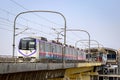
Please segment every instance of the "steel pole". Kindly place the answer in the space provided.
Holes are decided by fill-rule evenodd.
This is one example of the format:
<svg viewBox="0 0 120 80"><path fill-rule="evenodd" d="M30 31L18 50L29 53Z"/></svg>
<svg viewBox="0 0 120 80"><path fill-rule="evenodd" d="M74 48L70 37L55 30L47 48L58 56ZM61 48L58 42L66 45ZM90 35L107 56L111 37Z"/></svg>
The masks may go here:
<svg viewBox="0 0 120 80"><path fill-rule="evenodd" d="M62 13L54 11L40 10L35 10L31 11L28 11L22 12L17 15L14 20L13 33L13 59L15 55L15 40L16 30L15 32L16 26L16 21L19 15L20 16L22 14L28 13L39 12L43 12L54 13L58 14L62 16L64 20L64 46L66 43L66 19ZM63 63L65 63L64 58L64 56L65 52L64 54L65 50L62 55L63 55Z"/></svg>
<svg viewBox="0 0 120 80"><path fill-rule="evenodd" d="M79 41L76 41L75 45L77 48L77 43L83 41L87 41L89 40L78 40ZM95 40L90 40L91 41L93 41L97 43L99 49L100 45L99 42Z"/></svg>
<svg viewBox="0 0 120 80"><path fill-rule="evenodd" d="M89 48L88 53L90 53L90 35L86 30L76 29L68 29L65 31L81 31L87 33L87 34L89 38L88 41L89 39L89 44L88 42Z"/></svg>
<svg viewBox="0 0 120 80"><path fill-rule="evenodd" d="M88 42L89 48L88 52L90 55L90 35L86 30L76 29L66 29L65 31L81 31L87 33L87 34L89 38L88 41L89 39L89 44ZM59 32L62 33L63 31ZM66 35L65 38L66 39ZM65 32L65 33L66 33L67 32ZM65 40L65 41L66 41L67 40ZM90 59L90 56L89 57Z"/></svg>

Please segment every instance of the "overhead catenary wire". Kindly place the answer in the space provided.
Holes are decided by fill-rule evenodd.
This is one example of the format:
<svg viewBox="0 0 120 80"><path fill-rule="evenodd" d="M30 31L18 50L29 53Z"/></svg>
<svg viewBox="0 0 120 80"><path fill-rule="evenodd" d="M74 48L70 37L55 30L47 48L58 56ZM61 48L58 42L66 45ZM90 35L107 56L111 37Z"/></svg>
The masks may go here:
<svg viewBox="0 0 120 80"><path fill-rule="evenodd" d="M1 21L0 22L3 23L4 23L6 24L4 25L9 24L9 28L11 24L11 28L13 25L13 21L7 20L6 18L0 17L0 20L3 20ZM21 26L27 26L19 23L18 23L17 24ZM6 22L3 22L4 21Z"/></svg>
<svg viewBox="0 0 120 80"><path fill-rule="evenodd" d="M13 31L5 28L2 28L0 27L1 30L6 30L11 32Z"/></svg>
<svg viewBox="0 0 120 80"><path fill-rule="evenodd" d="M0 23L0 25L2 25L4 27L4 26L9 26L10 27L11 26L12 27L13 24L12 24L12 21L8 21L7 19L0 17L0 19L5 20L6 22L2 22L2 24ZM53 35L42 31L42 30L39 30L29 26L30 29L34 31L36 31L43 34L46 34L46 35ZM3 30L11 31L12 32L13 30L9 30L9 29L1 28ZM27 26L19 23L16 23L25 27ZM1 21L0 21L1 22ZM7 23L8 22L8 23ZM4 24L3 23L4 23Z"/></svg>
<svg viewBox="0 0 120 80"><path fill-rule="evenodd" d="M38 17L47 21L48 22L61 26L63 26L63 25L56 23L44 17L34 13L31 13L34 15ZM25 10L30 10L26 8L22 5L13 0L9 0L18 6Z"/></svg>
<svg viewBox="0 0 120 80"><path fill-rule="evenodd" d="M20 18L31 23L42 26L45 28L51 28L47 25L41 24L32 20L29 20L25 18L21 17ZM8 11L1 8L0 9L1 10L7 13L9 12L11 14L9 15L16 16L16 14L14 14ZM0 17L0 18L5 20L7 21L9 20L2 17ZM11 22L13 23L12 20Z"/></svg>
<svg viewBox="0 0 120 80"><path fill-rule="evenodd" d="M45 28L49 28L49 26L42 24L38 23L34 21L29 20L21 17L23 19L27 21L36 25L36 24L40 26L43 26ZM48 19L43 17L36 14L33 14L36 16L45 20L49 22L57 25L62 26L61 24L58 24L50 20L48 20ZM9 0L18 6L25 10L30 10L26 8L20 4L13 0ZM7 13L9 13L9 15L11 15L15 16L16 15L12 13L3 9L1 10ZM42 31L41 31L41 32L45 33ZM52 27L53 27L53 26L52 25ZM72 33L73 33L73 32L72 31Z"/></svg>
<svg viewBox="0 0 120 80"><path fill-rule="evenodd" d="M12 21L9 20L9 21L7 19L1 17L1 19L7 20L5 20L12 23ZM42 31L39 31L39 32L42 32L43 34L51 35L51 34L48 33L48 34ZM11 13L13 17L13 14L10 12L5 10L1 10L4 11L8 13L8 12ZM45 25L42 25L37 23L38 25L40 25L40 26L45 26ZM27 20L28 21L30 22L33 23L33 21ZM17 24L19 24L17 23ZM44 28L46 28L44 27ZM26 19L25 19L26 20ZM36 23L36 22L35 22ZM22 25L23 26L23 25ZM25 25L24 25L25 26ZM51 28L50 28L51 29ZM53 35L53 34L52 35ZM53 36L52 37L53 37Z"/></svg>
<svg viewBox="0 0 120 80"><path fill-rule="evenodd" d="M54 35L52 34L46 33L42 31L35 29L31 29L35 31L37 30L37 32L46 36L49 35ZM5 30L11 32L12 34L13 30L12 30L0 27L1 30ZM28 35L26 33L24 34L23 31L22 32L18 32L23 34L26 35ZM17 33L16 35L18 35ZM31 33L31 32L30 31L30 33Z"/></svg>
<svg viewBox="0 0 120 80"><path fill-rule="evenodd" d="M12 26L12 21L7 21L7 19L0 17L0 19L3 19L6 20L7 22L9 22L9 23L6 23L6 22L2 22L2 23L5 23L5 24L0 24L0 25L9 26L11 25ZM29 26L31 28L31 30L34 30L34 31L39 31L39 32L42 32L42 33L47 34L47 33L44 32ZM23 26L27 26L19 23L16 23ZM8 24L8 25L5 25ZM49 32L48 35L49 35ZM1 21L0 21L1 22ZM11 24L10 23L11 23ZM51 35L51 34L50 35Z"/></svg>
<svg viewBox="0 0 120 80"><path fill-rule="evenodd" d="M13 24L13 21L8 20L6 18L0 17L1 20L2 20L2 24L0 24L0 25L3 25L3 26L11 26L12 27ZM50 36L51 34L48 33L48 34L42 31L40 31L40 30L38 31L38 29L35 29L35 27L31 27L29 26L31 28L31 30L37 31L37 34L38 32L41 34L42 33L42 34L49 35ZM29 22L36 24L36 25L43 26L44 28L46 28L46 25L41 24L28 20ZM26 25L24 25L17 22L18 25L26 27ZM3 19L5 22L3 22ZM8 23L6 23L7 21ZM10 29L9 31L11 31ZM8 24L8 25L5 24ZM5 10L4 10L5 11ZM8 12L8 11L7 12ZM11 13L12 14L12 13ZM3 24L4 23L4 24ZM28 26L28 25L27 25Z"/></svg>
<svg viewBox="0 0 120 80"><path fill-rule="evenodd" d="M29 26L31 29L31 30L36 31L43 34L48 35L53 35L56 36L54 34L50 34L42 31L43 30L39 30ZM2 19L10 23L11 23L11 28L12 26L12 21L8 21L8 20L2 17L0 17L0 19ZM19 23L18 23L16 23L23 26L27 26ZM71 38L68 38L72 40L73 40L72 36ZM70 32L72 33L75 35L77 34L74 34L74 32ZM7 24L6 26L8 26ZM75 36L77 37L79 36ZM40 24L40 26L41 26L41 25ZM42 26L43 26L43 25L42 24ZM68 42L69 42L69 41L68 40ZM70 43L71 43L71 42L70 41Z"/></svg>
<svg viewBox="0 0 120 80"><path fill-rule="evenodd" d="M37 23L33 21L27 20L29 19L21 18L23 19L32 23L33 23L37 24L41 26L48 27L48 26L41 24ZM24 9L29 10L18 3L13 0L10 0L20 7L22 7ZM13 15L16 15L6 10L0 8L1 10L7 13L11 13L9 14L15 16ZM44 19L45 19L45 18L44 17ZM7 20L7 19L6 18L6 20ZM49 22L50 22L50 21L49 20Z"/></svg>

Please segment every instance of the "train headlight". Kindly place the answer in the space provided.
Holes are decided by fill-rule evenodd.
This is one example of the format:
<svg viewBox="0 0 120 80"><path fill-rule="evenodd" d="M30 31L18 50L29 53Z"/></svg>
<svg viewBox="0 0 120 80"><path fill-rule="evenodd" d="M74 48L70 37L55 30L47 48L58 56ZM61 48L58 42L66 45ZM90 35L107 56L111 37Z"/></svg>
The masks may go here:
<svg viewBox="0 0 120 80"><path fill-rule="evenodd" d="M31 58L30 62L36 62L36 58Z"/></svg>
<svg viewBox="0 0 120 80"><path fill-rule="evenodd" d="M19 57L18 60L18 62L23 62L23 60L24 62L23 57Z"/></svg>

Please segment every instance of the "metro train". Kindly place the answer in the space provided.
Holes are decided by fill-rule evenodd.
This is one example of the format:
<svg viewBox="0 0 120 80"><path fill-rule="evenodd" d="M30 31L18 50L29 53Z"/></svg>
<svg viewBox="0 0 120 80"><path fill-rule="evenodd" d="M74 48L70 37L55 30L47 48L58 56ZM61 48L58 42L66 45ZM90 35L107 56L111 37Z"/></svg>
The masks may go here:
<svg viewBox="0 0 120 80"><path fill-rule="evenodd" d="M116 50L111 48L103 47L99 48L95 47L96 48L91 48L90 51L92 55L92 59L95 59L100 61L104 61L108 64L117 64L115 63L119 60L117 59L118 51ZM88 49L85 50L88 51Z"/></svg>
<svg viewBox="0 0 120 80"><path fill-rule="evenodd" d="M18 57L21 62L25 60L32 62L49 62L47 61L56 62L62 62L64 60L67 62L77 62L81 61L81 62L86 60L86 53L82 50L81 50L78 48L72 47L74 46L63 45L62 43L58 42L51 40L53 41L48 41L47 38L41 37L23 37L25 38L21 38L19 43L18 52Z"/></svg>
<svg viewBox="0 0 120 80"><path fill-rule="evenodd" d="M118 59L119 55L117 50L112 48L105 48L104 46L104 50L106 51L107 57L106 55L107 58L106 63L107 64L103 65L102 70L99 71L99 74L108 74L109 75L114 74L118 74L119 64L119 60ZM101 78L102 78L102 77L101 76Z"/></svg>

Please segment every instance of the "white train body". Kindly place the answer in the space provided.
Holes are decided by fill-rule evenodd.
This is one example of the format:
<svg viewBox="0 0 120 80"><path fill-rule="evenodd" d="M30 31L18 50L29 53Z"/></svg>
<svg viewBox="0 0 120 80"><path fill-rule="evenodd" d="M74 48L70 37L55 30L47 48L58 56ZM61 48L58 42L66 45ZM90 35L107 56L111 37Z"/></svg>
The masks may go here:
<svg viewBox="0 0 120 80"><path fill-rule="evenodd" d="M58 43L54 41L50 42L48 42L46 38L40 37L39 38L25 37L26 38L22 38L19 43L18 56L20 58L28 59L26 58L30 59L28 60L35 59L34 61L37 61L35 60L40 61L46 60L55 61L62 61L63 59L67 61L75 61L73 62L78 61L76 62L81 61L85 61L86 59L86 54L85 52L80 50L80 49L72 47L73 46L67 46L67 44L64 48L63 45L60 43ZM64 58L63 56L64 54Z"/></svg>

